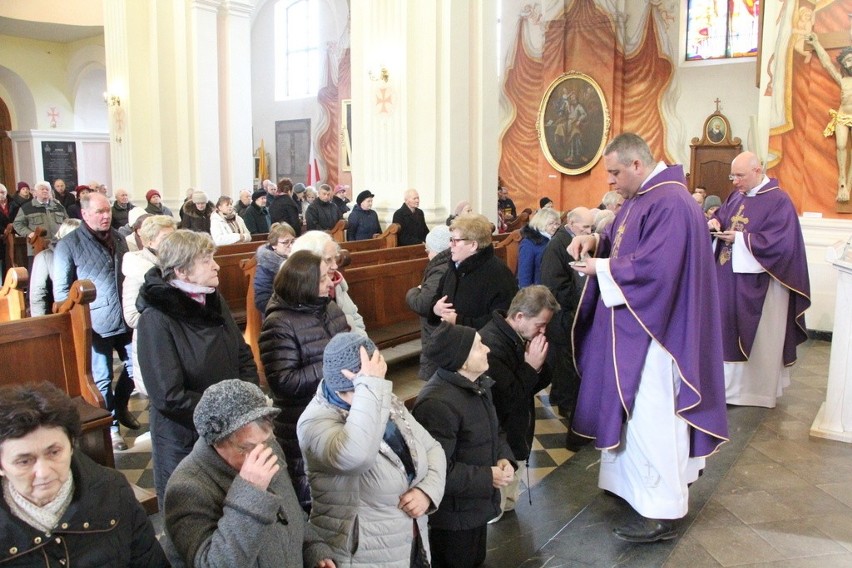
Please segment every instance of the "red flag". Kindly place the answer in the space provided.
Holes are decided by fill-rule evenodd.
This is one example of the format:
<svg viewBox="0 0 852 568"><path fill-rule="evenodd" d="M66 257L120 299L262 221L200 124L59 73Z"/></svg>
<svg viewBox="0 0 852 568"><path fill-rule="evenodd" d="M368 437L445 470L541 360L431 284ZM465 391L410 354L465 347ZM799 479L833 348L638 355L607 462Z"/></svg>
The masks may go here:
<svg viewBox="0 0 852 568"><path fill-rule="evenodd" d="M307 167L307 175L306 173L307 184L312 186L317 184L320 180L319 168L318 163L313 153L313 149L311 149L311 153Z"/></svg>

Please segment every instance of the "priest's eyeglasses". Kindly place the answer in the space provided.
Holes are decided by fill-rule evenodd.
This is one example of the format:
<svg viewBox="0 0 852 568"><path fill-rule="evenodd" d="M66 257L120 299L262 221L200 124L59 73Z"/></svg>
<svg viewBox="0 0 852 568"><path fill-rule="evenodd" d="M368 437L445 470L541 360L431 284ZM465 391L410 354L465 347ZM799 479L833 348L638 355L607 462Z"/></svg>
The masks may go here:
<svg viewBox="0 0 852 568"><path fill-rule="evenodd" d="M746 177L747 174L730 174L727 178L731 181L737 180L741 180Z"/></svg>

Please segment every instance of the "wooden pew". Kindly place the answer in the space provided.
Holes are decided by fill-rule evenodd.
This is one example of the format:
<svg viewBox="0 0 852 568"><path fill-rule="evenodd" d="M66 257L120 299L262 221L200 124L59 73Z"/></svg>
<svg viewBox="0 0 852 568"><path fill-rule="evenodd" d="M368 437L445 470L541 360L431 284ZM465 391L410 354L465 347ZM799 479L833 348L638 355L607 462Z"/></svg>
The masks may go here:
<svg viewBox="0 0 852 568"><path fill-rule="evenodd" d="M347 222L345 219L340 219L331 230L325 231L332 236L333 240L339 243L345 241Z"/></svg>
<svg viewBox="0 0 852 568"><path fill-rule="evenodd" d="M532 210L530 208L526 208L514 219L508 222L507 224L508 230L506 231L510 233L517 230L518 230L527 225L532 214Z"/></svg>
<svg viewBox="0 0 852 568"><path fill-rule="evenodd" d="M349 295L358 307L360 313L364 319L368 334L379 348L386 348L418 338L420 334L420 320L418 315L409 309L405 301L405 295L409 289L420 284L424 270L429 260L424 254L423 258L351 268L345 271L345 277L349 286Z"/></svg>
<svg viewBox="0 0 852 568"><path fill-rule="evenodd" d="M517 275L518 260L519 252L519 245L522 238L520 229L507 233L507 237L494 244L495 251L495 255L506 263L514 275Z"/></svg>
<svg viewBox="0 0 852 568"><path fill-rule="evenodd" d="M256 255L250 258L244 259L239 263L245 279L246 287L245 304L246 322L244 334L244 339L251 349L259 373L261 384L265 384L265 371L261 359L259 349L259 336L262 324L262 317L255 305L254 281L257 264Z"/></svg>
<svg viewBox="0 0 852 568"><path fill-rule="evenodd" d="M0 384L9 385L32 381L48 381L70 396L79 410L82 429L76 446L99 464L115 468L110 429L114 417L106 410L104 399L95 384L91 371L92 330L89 304L97 297L95 287L90 280L78 280L71 285L68 299L59 306L56 314L8 321L0 317L0 358L3 362L3 372L0 376ZM149 515L158 511L156 494L133 485L134 493Z"/></svg>
<svg viewBox="0 0 852 568"><path fill-rule="evenodd" d="M382 234L375 238L357 241L346 241L345 248L351 253L371 250L386 249L397 247L397 235L400 229L399 224L391 223Z"/></svg>
<svg viewBox="0 0 852 568"><path fill-rule="evenodd" d="M350 251L348 245L352 243L347 242L341 253L345 253L349 258L349 262L348 267L352 268L364 266L418 259L427 257L427 253L423 244L413 245L383 249L354 252Z"/></svg>
<svg viewBox="0 0 852 568"><path fill-rule="evenodd" d="M0 322L20 320L26 317L26 305L25 292L28 281L28 273L26 268L20 267L8 269L2 288L0 288Z"/></svg>
<svg viewBox="0 0 852 568"><path fill-rule="evenodd" d="M42 227L37 227L32 238L18 236L14 229L13 225L10 223L4 231L3 236L6 242L5 259L5 268L22 267L28 268L28 258L27 243L33 246L34 256L46 248L49 242L46 238L46 230Z"/></svg>

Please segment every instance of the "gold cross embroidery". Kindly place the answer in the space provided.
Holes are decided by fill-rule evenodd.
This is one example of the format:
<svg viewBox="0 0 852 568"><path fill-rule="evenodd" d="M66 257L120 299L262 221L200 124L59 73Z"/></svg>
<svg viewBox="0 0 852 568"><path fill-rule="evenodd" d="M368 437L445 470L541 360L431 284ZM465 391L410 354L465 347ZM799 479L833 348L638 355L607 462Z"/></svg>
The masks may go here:
<svg viewBox="0 0 852 568"><path fill-rule="evenodd" d="M745 225L749 223L749 218L744 216L743 215L745 205L741 204L736 214L730 218L731 222L730 230L741 231L743 230Z"/></svg>
<svg viewBox="0 0 852 568"><path fill-rule="evenodd" d="M631 202L619 227L617 230L612 249L610 256L610 258L618 258L618 254L619 248L626 230L626 226L632 206L632 202Z"/></svg>

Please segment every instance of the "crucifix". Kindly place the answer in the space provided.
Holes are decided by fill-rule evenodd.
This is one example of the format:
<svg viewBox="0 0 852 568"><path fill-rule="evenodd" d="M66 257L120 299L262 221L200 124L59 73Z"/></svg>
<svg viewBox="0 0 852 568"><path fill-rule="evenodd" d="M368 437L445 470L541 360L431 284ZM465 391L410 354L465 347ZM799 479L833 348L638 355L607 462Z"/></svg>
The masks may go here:
<svg viewBox="0 0 852 568"><path fill-rule="evenodd" d="M850 199L850 183L852 183L852 167L849 160L850 130L852 130L852 14L849 14L850 24L850 32L836 32L821 34L810 33L805 36L806 48L812 47L822 65L840 87L841 95L838 109L829 109L830 120L823 133L827 137L834 134L836 141L836 153L838 168L838 185L836 202L846 205ZM825 49L842 49L836 59L840 68L835 66Z"/></svg>
<svg viewBox="0 0 852 568"><path fill-rule="evenodd" d="M716 105L716 113L720 113L720 105L721 101L718 97L713 101Z"/></svg>

